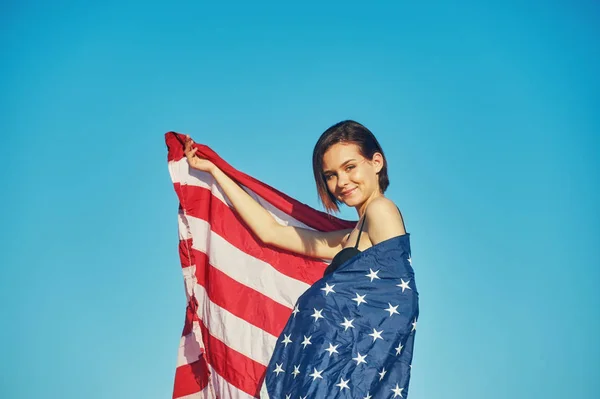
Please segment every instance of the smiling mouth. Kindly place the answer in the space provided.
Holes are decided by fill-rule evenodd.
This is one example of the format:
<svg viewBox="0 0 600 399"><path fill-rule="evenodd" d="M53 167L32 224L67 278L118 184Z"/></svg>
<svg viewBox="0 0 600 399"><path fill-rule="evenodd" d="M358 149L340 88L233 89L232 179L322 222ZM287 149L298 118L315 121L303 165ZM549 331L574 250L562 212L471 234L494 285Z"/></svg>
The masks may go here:
<svg viewBox="0 0 600 399"><path fill-rule="evenodd" d="M341 195L343 197L345 197L353 193L356 189L356 187L352 189L347 191L342 192Z"/></svg>

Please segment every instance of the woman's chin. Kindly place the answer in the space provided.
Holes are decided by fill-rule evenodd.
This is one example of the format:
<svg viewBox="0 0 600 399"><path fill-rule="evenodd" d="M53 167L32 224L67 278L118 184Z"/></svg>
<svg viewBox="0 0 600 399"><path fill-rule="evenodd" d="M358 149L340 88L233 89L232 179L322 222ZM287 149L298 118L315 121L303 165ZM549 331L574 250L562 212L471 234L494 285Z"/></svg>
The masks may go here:
<svg viewBox="0 0 600 399"><path fill-rule="evenodd" d="M352 196L349 198L345 198L340 200L347 206L350 207L355 207L361 204L360 198L352 198Z"/></svg>

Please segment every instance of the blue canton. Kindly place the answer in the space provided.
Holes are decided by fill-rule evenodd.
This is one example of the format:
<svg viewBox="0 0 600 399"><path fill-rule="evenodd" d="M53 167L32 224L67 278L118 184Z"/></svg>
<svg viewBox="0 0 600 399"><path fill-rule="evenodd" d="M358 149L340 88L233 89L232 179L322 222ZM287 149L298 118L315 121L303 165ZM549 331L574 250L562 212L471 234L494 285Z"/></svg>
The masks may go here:
<svg viewBox="0 0 600 399"><path fill-rule="evenodd" d="M411 263L409 235L405 234L380 243L366 250L340 266L335 272L324 277L311 286L298 300L295 308L278 340L268 367L264 386L270 399L348 398L376 399L381 398L407 398L416 329L418 317L418 295Z"/></svg>

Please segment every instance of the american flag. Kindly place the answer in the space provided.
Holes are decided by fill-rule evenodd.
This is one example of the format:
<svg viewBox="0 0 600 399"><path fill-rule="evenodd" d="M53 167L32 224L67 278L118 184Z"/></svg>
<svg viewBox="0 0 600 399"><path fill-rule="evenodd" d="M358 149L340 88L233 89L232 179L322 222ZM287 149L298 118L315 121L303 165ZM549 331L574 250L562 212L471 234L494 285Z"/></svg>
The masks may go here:
<svg viewBox="0 0 600 399"><path fill-rule="evenodd" d="M263 387L262 397L275 399L308 398L407 398L418 315L418 295L414 281L414 273L411 265L409 235L405 234L382 242L364 251L339 267L335 272L315 282L298 300L293 312L278 341L267 370L266 383Z"/></svg>
<svg viewBox="0 0 600 399"><path fill-rule="evenodd" d="M299 297L316 281L320 279L327 264L322 261L304 257L264 245L251 233L232 208L211 175L189 168L183 152L184 135L170 132L165 135L168 152L168 167L179 201L179 250L187 302L185 321L178 354L173 394L173 398L231 399L260 397L260 389L279 336L290 316ZM324 231L352 228L354 223L341 220L315 210L299 202L230 166L208 147L196 144L199 156L209 159L236 181L282 224Z"/></svg>

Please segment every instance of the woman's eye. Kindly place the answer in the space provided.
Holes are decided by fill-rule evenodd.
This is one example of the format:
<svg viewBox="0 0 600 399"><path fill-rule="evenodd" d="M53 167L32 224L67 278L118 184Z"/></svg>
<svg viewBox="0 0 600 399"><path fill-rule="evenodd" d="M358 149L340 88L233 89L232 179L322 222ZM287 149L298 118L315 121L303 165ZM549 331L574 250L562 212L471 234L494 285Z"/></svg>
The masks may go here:
<svg viewBox="0 0 600 399"><path fill-rule="evenodd" d="M333 175L329 174L331 175L327 175L326 174L325 179L328 181L332 179L334 175Z"/></svg>
<svg viewBox="0 0 600 399"><path fill-rule="evenodd" d="M352 170L354 167L354 165L350 165L346 167L346 171Z"/></svg>

